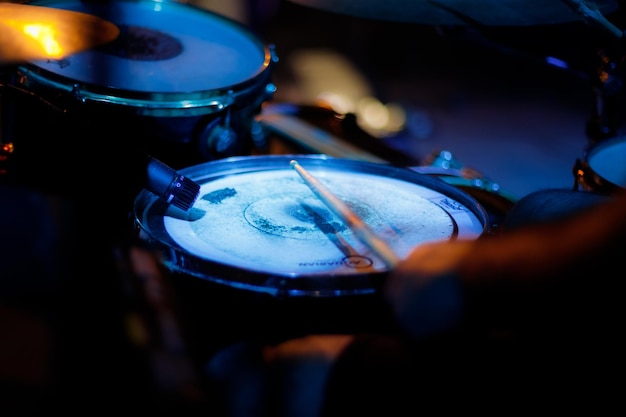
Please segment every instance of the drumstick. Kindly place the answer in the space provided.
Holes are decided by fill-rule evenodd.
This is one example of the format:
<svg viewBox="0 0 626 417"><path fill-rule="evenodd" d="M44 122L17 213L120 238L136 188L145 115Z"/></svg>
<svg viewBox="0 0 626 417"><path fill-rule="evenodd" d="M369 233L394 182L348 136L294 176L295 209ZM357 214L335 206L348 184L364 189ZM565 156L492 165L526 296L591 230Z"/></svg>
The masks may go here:
<svg viewBox="0 0 626 417"><path fill-rule="evenodd" d="M388 267L392 268L400 261L391 248L370 229L347 205L333 194L295 160L291 160L290 165L302 178L306 184L320 200L324 203L338 216L345 222L359 240L373 251Z"/></svg>

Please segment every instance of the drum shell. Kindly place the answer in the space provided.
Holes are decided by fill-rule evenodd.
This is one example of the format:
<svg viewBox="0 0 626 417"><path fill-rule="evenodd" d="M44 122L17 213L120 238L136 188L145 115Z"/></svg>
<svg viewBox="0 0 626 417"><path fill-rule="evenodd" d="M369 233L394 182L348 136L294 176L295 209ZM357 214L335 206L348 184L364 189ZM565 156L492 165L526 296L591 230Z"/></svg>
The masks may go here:
<svg viewBox="0 0 626 417"><path fill-rule="evenodd" d="M31 158L45 154L47 159L54 158L65 165L78 164L76 168L81 169L81 162L76 159L77 155L103 156L114 162L122 153L141 152L149 154L177 169L211 160L230 156L250 154L259 144L253 139L254 119L264 101L268 99L264 91L254 91L260 94L247 103L234 103L226 109L195 115L190 110L188 115L169 115L161 116L141 114L140 110L121 105L87 101L83 102L68 93L41 86L32 86L31 73L23 79L24 84L18 90L10 86L3 89L2 97L5 107L10 106L12 115L10 136L17 149L27 159L22 163L36 162ZM215 149L213 134L218 134L224 126L233 139L227 148ZM33 169L43 165L39 161L31 165ZM19 69L15 76L23 76L23 69Z"/></svg>
<svg viewBox="0 0 626 417"><path fill-rule="evenodd" d="M86 146L86 142L93 142L110 147L134 147L151 153L156 157L178 167L182 167L222 157L249 154L256 145L252 136L255 115L259 113L264 102L272 97L272 88L269 71L258 79L259 85L250 85L236 94L231 91L215 91L215 101L199 108L149 108L154 103L146 102L137 106L118 101L97 101L81 95L80 87L70 90L52 81L56 76L38 68L22 66L16 69L11 82L5 95L14 102L15 126L13 134L17 139L21 137L36 138L56 133L73 146ZM216 149L211 142L212 130L217 127L227 128L237 139L226 149ZM187 96L180 94L181 103L192 96Z"/></svg>
<svg viewBox="0 0 626 417"><path fill-rule="evenodd" d="M311 334L337 334L374 332L381 333L396 331L396 325L388 306L378 293L319 298L311 297L284 298L223 285L182 272L170 271L171 281L181 318L200 359L208 359L219 349L242 340L254 340L269 343L275 343L295 337Z"/></svg>

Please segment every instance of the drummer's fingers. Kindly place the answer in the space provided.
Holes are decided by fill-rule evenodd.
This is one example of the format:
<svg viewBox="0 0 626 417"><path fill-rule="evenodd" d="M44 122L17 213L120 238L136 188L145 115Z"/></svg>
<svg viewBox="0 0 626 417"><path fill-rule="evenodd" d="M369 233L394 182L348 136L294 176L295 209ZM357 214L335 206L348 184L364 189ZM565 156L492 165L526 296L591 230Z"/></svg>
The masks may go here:
<svg viewBox="0 0 626 417"><path fill-rule="evenodd" d="M414 249L404 261L398 264L397 268L388 276L383 288L383 296L401 327L414 337L424 337L450 329L460 321L463 310L463 303L460 272L460 262L471 252L472 242L444 242L428 243Z"/></svg>
<svg viewBox="0 0 626 417"><path fill-rule="evenodd" d="M276 345L269 345L264 348L263 356L267 362L288 361L292 360L296 361L300 361L304 359L310 360L333 361L345 348L353 339L353 335L331 334L327 335L321 334L313 334L297 338L293 338Z"/></svg>
<svg viewBox="0 0 626 417"><path fill-rule="evenodd" d="M383 287L383 294L388 301L393 303L395 299L402 300L414 292L421 291L431 280L435 280L440 276L459 273L460 262L469 252L472 247L472 241L462 242L438 241L425 243L414 248L405 259L398 263L386 280Z"/></svg>

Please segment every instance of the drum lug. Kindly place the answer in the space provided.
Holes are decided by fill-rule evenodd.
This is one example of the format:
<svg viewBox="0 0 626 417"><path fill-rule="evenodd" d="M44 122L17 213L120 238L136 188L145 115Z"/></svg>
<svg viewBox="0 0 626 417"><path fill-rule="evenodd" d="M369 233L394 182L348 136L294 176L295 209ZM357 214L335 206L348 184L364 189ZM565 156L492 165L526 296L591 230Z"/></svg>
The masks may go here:
<svg viewBox="0 0 626 417"><path fill-rule="evenodd" d="M86 97L82 94L80 90L80 86L77 84L73 84L72 89L72 96L76 99L81 103L85 103L86 101Z"/></svg>
<svg viewBox="0 0 626 417"><path fill-rule="evenodd" d="M279 62L279 58L277 53L275 44L271 44L267 46L269 47L268 48L271 61L275 63Z"/></svg>
<svg viewBox="0 0 626 417"><path fill-rule="evenodd" d="M250 130L251 138L255 146L259 150L266 151L268 147L268 138L269 134L260 121L256 119L252 121Z"/></svg>
<svg viewBox="0 0 626 417"><path fill-rule="evenodd" d="M230 127L224 126L216 126L211 132L207 138L207 142L209 149L214 151L215 154L220 155L227 155L229 149L233 147L238 141L237 134Z"/></svg>
<svg viewBox="0 0 626 417"><path fill-rule="evenodd" d="M450 170L450 172L457 172L474 187L490 192L498 193L502 190L499 184L487 178L480 172L472 168L466 167L455 158L450 151L443 150L437 153L435 150L426 161L433 167L439 167L444 170Z"/></svg>
<svg viewBox="0 0 626 417"><path fill-rule="evenodd" d="M265 88L265 96L263 101L269 100L273 99L274 95L277 90L277 89L276 85L272 83L268 83Z"/></svg>
<svg viewBox="0 0 626 417"><path fill-rule="evenodd" d="M198 138L198 145L201 153L206 157L210 159L218 157L230 156L238 141L238 135L230 126L230 117L228 110L224 120L217 119L205 126Z"/></svg>

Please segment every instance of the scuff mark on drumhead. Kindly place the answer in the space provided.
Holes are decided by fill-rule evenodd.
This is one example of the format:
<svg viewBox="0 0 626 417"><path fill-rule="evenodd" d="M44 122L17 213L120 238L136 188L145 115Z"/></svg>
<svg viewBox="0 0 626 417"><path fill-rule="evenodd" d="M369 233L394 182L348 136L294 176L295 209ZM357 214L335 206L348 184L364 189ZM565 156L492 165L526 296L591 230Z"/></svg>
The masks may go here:
<svg viewBox="0 0 626 417"><path fill-rule="evenodd" d="M120 32L119 36L113 41L98 48L101 51L117 57L143 61L154 61L171 59L181 54L183 50L182 44L175 38L165 33L148 28L136 26L122 25L118 25Z"/></svg>
<svg viewBox="0 0 626 417"><path fill-rule="evenodd" d="M206 194L206 195L202 196L202 200L206 201L212 204L218 204L222 203L225 199L233 197L237 195L237 191L233 188L221 188L223 189L216 190Z"/></svg>

